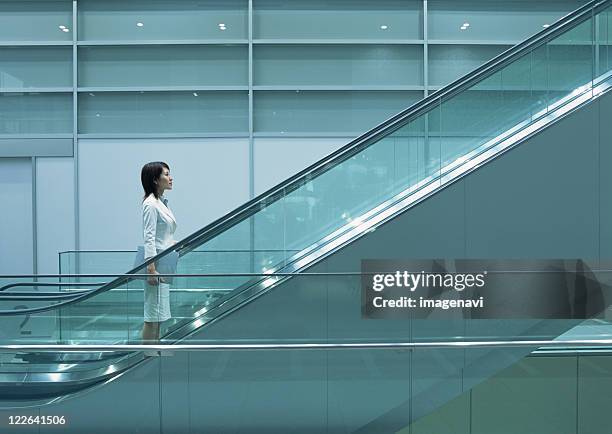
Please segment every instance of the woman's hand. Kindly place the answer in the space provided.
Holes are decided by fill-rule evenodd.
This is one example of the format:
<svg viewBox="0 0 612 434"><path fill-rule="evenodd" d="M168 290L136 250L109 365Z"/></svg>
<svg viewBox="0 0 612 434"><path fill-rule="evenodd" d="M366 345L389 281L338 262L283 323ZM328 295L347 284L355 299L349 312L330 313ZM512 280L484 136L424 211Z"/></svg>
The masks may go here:
<svg viewBox="0 0 612 434"><path fill-rule="evenodd" d="M150 263L147 267L147 272L149 275L147 278L147 282L151 285L156 285L160 283L165 283L163 278L160 278L153 276L159 274L156 270L155 265Z"/></svg>

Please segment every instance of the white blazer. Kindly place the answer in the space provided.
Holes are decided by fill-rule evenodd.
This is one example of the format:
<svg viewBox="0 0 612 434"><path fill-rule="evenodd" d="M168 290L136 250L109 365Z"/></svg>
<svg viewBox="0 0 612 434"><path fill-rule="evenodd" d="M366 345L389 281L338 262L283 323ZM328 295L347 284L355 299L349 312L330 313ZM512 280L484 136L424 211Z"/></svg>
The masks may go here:
<svg viewBox="0 0 612 434"><path fill-rule="evenodd" d="M143 202L142 206L144 245L144 258L147 259L166 249L175 243L173 236L177 226L175 218L173 214L166 204L168 201L162 198L158 199L151 193Z"/></svg>

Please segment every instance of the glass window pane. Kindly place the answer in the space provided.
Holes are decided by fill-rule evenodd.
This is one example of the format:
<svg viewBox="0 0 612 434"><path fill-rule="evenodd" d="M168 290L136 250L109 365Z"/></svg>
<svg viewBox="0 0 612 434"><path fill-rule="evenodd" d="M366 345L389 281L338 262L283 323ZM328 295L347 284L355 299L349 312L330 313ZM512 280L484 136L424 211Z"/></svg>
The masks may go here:
<svg viewBox="0 0 612 434"><path fill-rule="evenodd" d="M292 84L313 85L423 85L423 50L421 46L371 45L278 45L260 46L254 48L254 79L256 85L288 85Z"/></svg>
<svg viewBox="0 0 612 434"><path fill-rule="evenodd" d="M248 99L247 92L98 92L94 93L80 93L79 98L79 133L110 133L244 133L248 132Z"/></svg>
<svg viewBox="0 0 612 434"><path fill-rule="evenodd" d="M79 87L124 86L202 86L225 85L248 85L248 46L229 46L200 46L180 45L178 46L147 46L79 47Z"/></svg>
<svg viewBox="0 0 612 434"><path fill-rule="evenodd" d="M429 45L429 84L433 86L444 86L475 69L502 52L510 48L510 46L500 45Z"/></svg>
<svg viewBox="0 0 612 434"><path fill-rule="evenodd" d="M357 38L380 39L422 39L422 0L378 0L374 2L351 2L343 0L313 0L306 2L280 2L276 0L255 0L254 5L254 38L259 39L346 39Z"/></svg>
<svg viewBox="0 0 612 434"><path fill-rule="evenodd" d="M597 43L599 47L599 54L597 75L600 76L609 72L612 67L612 52L611 48L612 42L612 8L608 8L596 17L598 24L595 28L598 30L597 37Z"/></svg>
<svg viewBox="0 0 612 434"><path fill-rule="evenodd" d="M29 134L62 133L72 133L72 93L0 93L0 134Z"/></svg>
<svg viewBox="0 0 612 434"><path fill-rule="evenodd" d="M428 0L428 32L431 39L451 40L512 41L519 42L542 30L544 25L550 24L584 4L589 0L556 0L544 1L522 0L492 1L457 0ZM467 22L469 26L463 26Z"/></svg>
<svg viewBox="0 0 612 434"><path fill-rule="evenodd" d="M79 0L79 40L183 40L206 39L243 39L247 37L248 17L247 0L171 0L167 1L135 0L126 1L120 0Z"/></svg>
<svg viewBox="0 0 612 434"><path fill-rule="evenodd" d="M351 136L368 130L391 116L408 107L422 98L422 92L397 91L389 92L357 91L336 91L330 92L308 91L273 91L269 92L259 91L254 94L254 117L255 131L266 133L328 132L347 133Z"/></svg>
<svg viewBox="0 0 612 434"><path fill-rule="evenodd" d="M7 41L72 41L72 1L52 1L0 1L0 40Z"/></svg>
<svg viewBox="0 0 612 434"><path fill-rule="evenodd" d="M0 52L0 89L9 89L53 87L72 87L72 47L1 47Z"/></svg>
<svg viewBox="0 0 612 434"><path fill-rule="evenodd" d="M593 79L593 65L594 57L592 41L592 28L593 20L589 19L547 43L548 66L549 70L548 76L549 94L548 101L549 107L557 103L578 88L586 84L591 84Z"/></svg>

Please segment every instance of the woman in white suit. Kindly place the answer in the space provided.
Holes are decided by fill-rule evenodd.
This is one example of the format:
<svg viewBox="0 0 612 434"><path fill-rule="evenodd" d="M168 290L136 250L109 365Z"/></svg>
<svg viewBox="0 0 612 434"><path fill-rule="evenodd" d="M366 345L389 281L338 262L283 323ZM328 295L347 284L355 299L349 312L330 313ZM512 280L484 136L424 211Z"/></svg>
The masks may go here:
<svg viewBox="0 0 612 434"><path fill-rule="evenodd" d="M142 205L144 245L144 256L145 260L175 244L173 236L176 229L176 221L174 215L167 205L167 201L164 197L164 191L172 189L173 180L170 174L169 166L163 162L152 162L144 165L141 172L141 180L144 191L144 199ZM159 340L160 324L171 317L169 294L169 285L162 279L151 275L159 274L154 263L147 265L147 272L149 276L145 285L144 298L144 323L142 334L143 342L155 342Z"/></svg>

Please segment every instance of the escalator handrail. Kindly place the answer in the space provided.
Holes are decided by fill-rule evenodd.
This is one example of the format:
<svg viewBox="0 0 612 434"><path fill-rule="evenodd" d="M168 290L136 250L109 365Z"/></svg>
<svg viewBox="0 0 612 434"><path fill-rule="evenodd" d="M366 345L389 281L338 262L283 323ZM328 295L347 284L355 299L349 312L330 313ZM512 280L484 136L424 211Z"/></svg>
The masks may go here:
<svg viewBox="0 0 612 434"><path fill-rule="evenodd" d="M79 297L54 305L35 308L8 311L0 309L0 316L38 313L80 302L127 282L135 275L141 277L140 273L150 264L175 251L180 254L188 251L197 242L202 243L255 213L263 202L274 202L279 196L297 188L304 182L316 177L370 145L382 136L394 131L409 121L427 111L433 106L474 84L515 60L530 50L538 47L576 25L594 15L596 10L611 6L612 0L592 0L531 37L509 49L462 77L435 92L363 134L339 149L298 173L192 234L131 270L123 276L115 279L105 285Z"/></svg>

